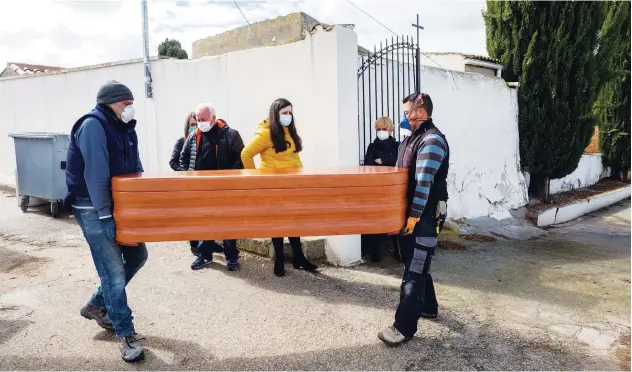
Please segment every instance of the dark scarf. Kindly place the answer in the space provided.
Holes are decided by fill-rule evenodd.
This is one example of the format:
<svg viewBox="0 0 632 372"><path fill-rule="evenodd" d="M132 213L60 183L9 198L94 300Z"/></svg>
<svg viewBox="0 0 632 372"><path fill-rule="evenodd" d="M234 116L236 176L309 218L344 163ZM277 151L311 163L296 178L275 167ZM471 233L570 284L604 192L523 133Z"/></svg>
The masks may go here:
<svg viewBox="0 0 632 372"><path fill-rule="evenodd" d="M386 139L385 140L381 140L377 137L373 143L378 151L382 150L383 151L387 151L393 148L396 148L397 144L397 142L394 137L390 136Z"/></svg>

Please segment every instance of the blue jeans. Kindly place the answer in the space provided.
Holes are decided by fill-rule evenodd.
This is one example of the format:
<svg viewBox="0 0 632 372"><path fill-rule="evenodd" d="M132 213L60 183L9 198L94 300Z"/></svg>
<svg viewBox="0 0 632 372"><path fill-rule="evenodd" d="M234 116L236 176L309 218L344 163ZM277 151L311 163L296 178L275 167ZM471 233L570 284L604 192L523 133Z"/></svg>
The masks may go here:
<svg viewBox="0 0 632 372"><path fill-rule="evenodd" d="M139 243L137 247L122 246L106 236L102 223L95 209L74 209L74 215L83 232L85 238L90 247L92 257L100 279L101 285L92 296L88 304L95 307L105 308L109 319L113 325L117 337L123 337L135 334L132 312L128 305L125 287L136 273L142 268L148 258L148 253L144 243Z"/></svg>

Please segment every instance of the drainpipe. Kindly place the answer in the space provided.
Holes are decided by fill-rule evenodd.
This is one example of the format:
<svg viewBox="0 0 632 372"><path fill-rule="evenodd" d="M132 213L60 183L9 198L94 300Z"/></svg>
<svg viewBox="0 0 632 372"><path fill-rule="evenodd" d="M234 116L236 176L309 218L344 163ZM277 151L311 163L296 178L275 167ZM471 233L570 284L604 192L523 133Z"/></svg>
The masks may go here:
<svg viewBox="0 0 632 372"><path fill-rule="evenodd" d="M145 98L153 98L152 86L152 82L150 69L149 56L148 29L148 21L147 4L147 0L141 0L142 12L142 26L143 48L144 75L145 77Z"/></svg>

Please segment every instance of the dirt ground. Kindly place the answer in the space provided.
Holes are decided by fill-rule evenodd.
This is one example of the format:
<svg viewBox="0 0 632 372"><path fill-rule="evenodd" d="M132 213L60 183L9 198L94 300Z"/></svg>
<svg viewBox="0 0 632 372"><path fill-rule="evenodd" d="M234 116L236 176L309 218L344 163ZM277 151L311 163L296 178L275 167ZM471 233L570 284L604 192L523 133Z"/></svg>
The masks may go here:
<svg viewBox="0 0 632 372"><path fill-rule="evenodd" d="M434 370L629 370L630 340L630 201L549 231L545 236L530 241L463 239L461 249L439 250L433 268L440 308L438 321L420 320L420 330L414 340L397 349L388 348L377 339L376 332L392 323L398 299L401 267L391 260L352 268L324 267L317 276L289 268L285 278L274 277L270 261L244 254L240 271L227 273L220 255L212 267L194 273L188 268L192 260L187 243L149 244L150 260L128 287L129 301L134 313L136 327L148 350L146 362L130 366L121 360L112 335L79 316L79 309L97 286L97 278L87 245L73 219L54 219L36 210L22 214L14 197L0 193L0 370Z"/></svg>

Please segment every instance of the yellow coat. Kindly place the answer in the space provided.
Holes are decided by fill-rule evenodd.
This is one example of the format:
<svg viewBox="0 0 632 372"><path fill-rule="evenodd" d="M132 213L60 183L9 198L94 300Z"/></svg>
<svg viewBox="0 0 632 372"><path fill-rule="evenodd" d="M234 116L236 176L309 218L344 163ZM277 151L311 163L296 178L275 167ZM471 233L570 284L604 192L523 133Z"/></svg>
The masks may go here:
<svg viewBox="0 0 632 372"><path fill-rule="evenodd" d="M254 139L241 151L241 159L246 169L255 169L255 164L253 159L258 153L261 158L260 168L302 168L303 166L298 153L295 152L295 145L290 135L287 127L284 127L285 139L290 145L285 152L276 153L271 138L268 120L264 120L258 125Z"/></svg>

